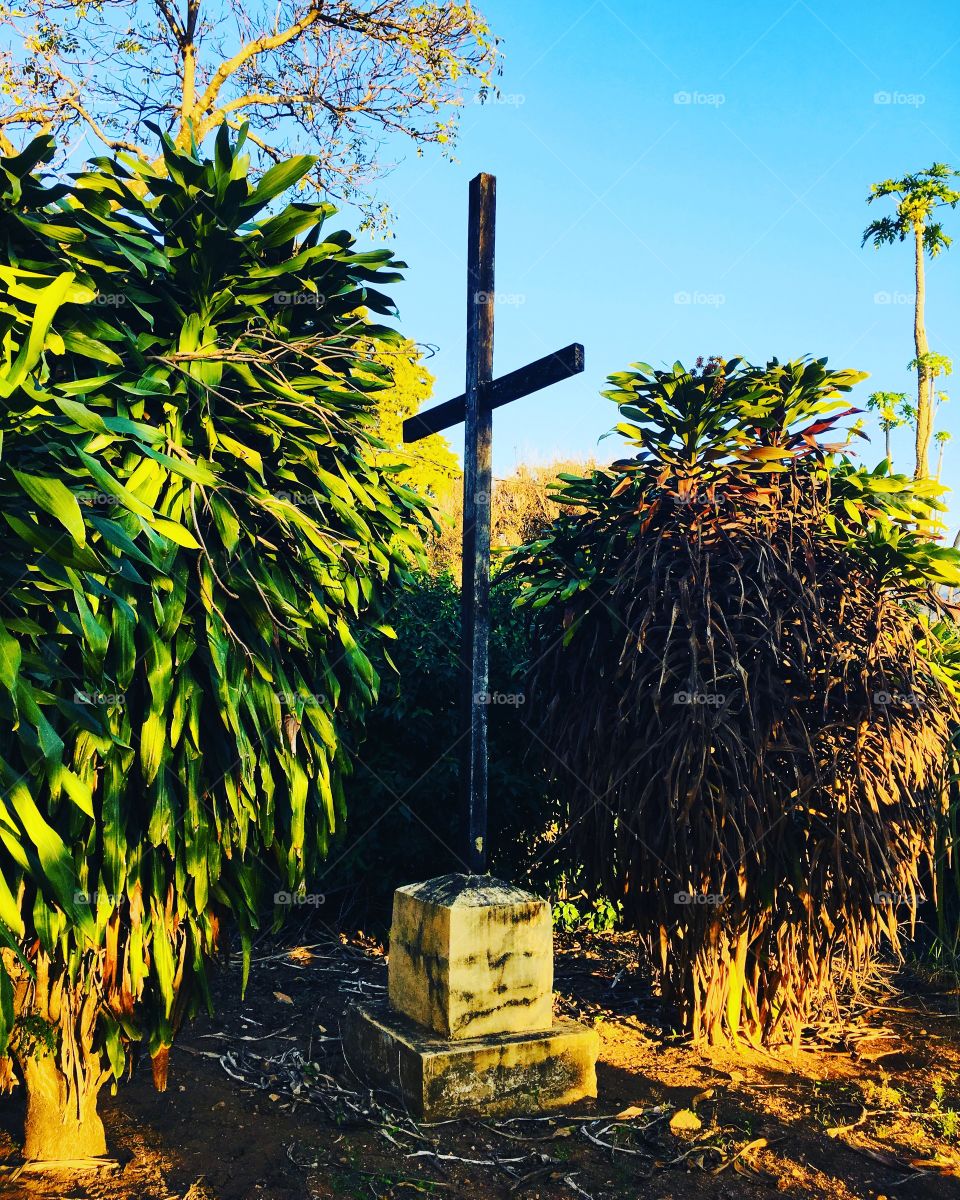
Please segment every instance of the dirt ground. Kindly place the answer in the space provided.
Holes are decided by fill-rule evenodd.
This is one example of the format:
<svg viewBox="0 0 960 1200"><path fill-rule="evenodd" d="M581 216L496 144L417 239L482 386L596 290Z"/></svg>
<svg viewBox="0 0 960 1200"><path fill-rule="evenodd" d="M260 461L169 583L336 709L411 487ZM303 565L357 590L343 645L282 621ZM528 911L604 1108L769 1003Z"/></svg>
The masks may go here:
<svg viewBox="0 0 960 1200"><path fill-rule="evenodd" d="M557 938L558 1011L596 1024L601 1036L598 1100L550 1119L452 1123L419 1127L382 1097L367 1093L343 1060L337 1035L341 1012L351 1000L383 994L385 957L373 943L312 932L304 942L258 947L246 1001L239 1003L239 967L227 970L218 985L218 1016L191 1024L173 1051L168 1092L155 1094L147 1060L102 1108L117 1168L69 1176L16 1174L21 1098L0 1100L0 1200L315 1200L428 1196L490 1200L647 1200L752 1200L774 1196L909 1200L960 1196L960 999L907 977L884 1004L860 1002L792 1056L740 1056L699 1050L661 1033L654 999L636 992L632 943L624 935L568 935Z"/></svg>

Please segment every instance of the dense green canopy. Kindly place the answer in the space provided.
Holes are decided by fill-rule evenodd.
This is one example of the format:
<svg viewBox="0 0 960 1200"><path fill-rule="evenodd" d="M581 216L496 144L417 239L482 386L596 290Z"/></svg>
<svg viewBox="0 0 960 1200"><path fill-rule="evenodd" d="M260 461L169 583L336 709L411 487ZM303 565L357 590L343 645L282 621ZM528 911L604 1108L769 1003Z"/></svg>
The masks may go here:
<svg viewBox="0 0 960 1200"><path fill-rule="evenodd" d="M205 991L203 959L215 949L224 916L237 925L245 949L271 897L301 890L342 816L349 747L379 682L363 645L392 632L384 622L383 585L405 570L420 544L424 505L390 467L376 468L375 393L391 380L376 354L399 339L367 316L394 311L380 287L401 278L389 251L357 253L349 233L328 231L329 204L269 206L311 168L306 157L282 162L252 184L246 159L222 130L213 162L164 146L162 169L129 159L99 160L69 183L46 184L39 173L52 152L49 138L0 163L0 375L2 455L0 466L0 814L0 1047L25 1055L25 1021L51 1025L62 1070L122 1073L126 1041L146 1039L160 1080L175 1027Z"/></svg>

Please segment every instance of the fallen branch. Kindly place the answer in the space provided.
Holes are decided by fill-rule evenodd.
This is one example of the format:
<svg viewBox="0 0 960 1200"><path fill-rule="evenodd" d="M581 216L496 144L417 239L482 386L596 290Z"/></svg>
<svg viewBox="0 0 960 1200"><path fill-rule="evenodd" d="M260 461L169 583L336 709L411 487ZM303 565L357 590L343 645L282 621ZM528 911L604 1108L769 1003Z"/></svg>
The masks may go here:
<svg viewBox="0 0 960 1200"><path fill-rule="evenodd" d="M419 1191L424 1191L429 1188L449 1189L451 1185L444 1181L429 1179L419 1179L415 1177L395 1175L392 1171L386 1170L381 1171L358 1167L351 1164L323 1158L317 1158L306 1161L298 1159L293 1153L297 1143L292 1143L287 1148L287 1156L290 1162L299 1169L324 1169L330 1171L341 1171L371 1178L388 1180L394 1185L412 1186Z"/></svg>
<svg viewBox="0 0 960 1200"><path fill-rule="evenodd" d="M23 1174L38 1174L50 1171L61 1171L70 1172L100 1170L120 1170L121 1164L117 1159L106 1157L86 1157L84 1158L69 1158L38 1161L32 1160L21 1163L14 1167L0 1166L0 1172L8 1173L13 1180Z"/></svg>

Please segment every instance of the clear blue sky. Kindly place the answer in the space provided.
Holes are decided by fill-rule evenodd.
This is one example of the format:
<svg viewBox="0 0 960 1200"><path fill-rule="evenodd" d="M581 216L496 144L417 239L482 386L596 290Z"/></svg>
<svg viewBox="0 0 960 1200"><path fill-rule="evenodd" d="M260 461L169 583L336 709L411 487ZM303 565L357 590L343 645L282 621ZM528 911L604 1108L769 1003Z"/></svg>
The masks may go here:
<svg viewBox="0 0 960 1200"><path fill-rule="evenodd" d="M410 154L381 184L381 194L395 212L395 248L410 265L408 281L395 289L405 333L440 349L431 362L440 400L463 389L467 183L481 169L498 177L496 373L500 374L575 340L586 345L586 375L497 411L494 435L496 472L507 473L517 461L614 453L614 441L596 442L614 423L615 409L598 395L606 374L636 360L659 364L716 353L759 361L811 353L871 373L854 395L864 404L871 389L912 391L912 263L910 246L860 249L861 232L878 208L864 203L871 181L923 168L936 159L960 168L960 7L954 2L828 4L825 0L666 4L618 0L488 0L480 5L504 43L503 103L465 106L457 163ZM960 360L960 208L945 218L958 243L929 269L928 322L931 348ZM947 449L945 480L960 489L960 377L939 422L957 438ZM910 438L895 434L895 467L912 470ZM873 463L884 455L876 430L861 456Z"/></svg>

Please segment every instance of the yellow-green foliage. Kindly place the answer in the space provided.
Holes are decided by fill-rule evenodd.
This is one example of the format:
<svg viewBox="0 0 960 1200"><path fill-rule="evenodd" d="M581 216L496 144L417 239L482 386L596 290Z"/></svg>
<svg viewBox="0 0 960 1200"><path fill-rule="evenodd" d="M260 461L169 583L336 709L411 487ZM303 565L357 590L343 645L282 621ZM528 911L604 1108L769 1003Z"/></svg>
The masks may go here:
<svg viewBox="0 0 960 1200"><path fill-rule="evenodd" d="M375 452L374 461L380 467L403 466L402 482L441 507L446 507L459 489L461 476L460 465L446 438L439 433L407 445L402 444L402 426L404 421L418 412L432 398L435 378L426 368L418 346L411 339L403 339L395 346L382 346L374 357L390 371L394 383L377 394L377 433L388 448Z"/></svg>
<svg viewBox="0 0 960 1200"><path fill-rule="evenodd" d="M565 509L554 493L562 484L564 475L590 472L595 466L594 460L559 460L543 466L520 464L512 474L495 480L492 497L492 544L495 554L534 540ZM462 521L462 492L458 486L441 499L437 511L439 529L429 543L428 555L433 571L440 572L446 571L458 579L461 567Z"/></svg>

